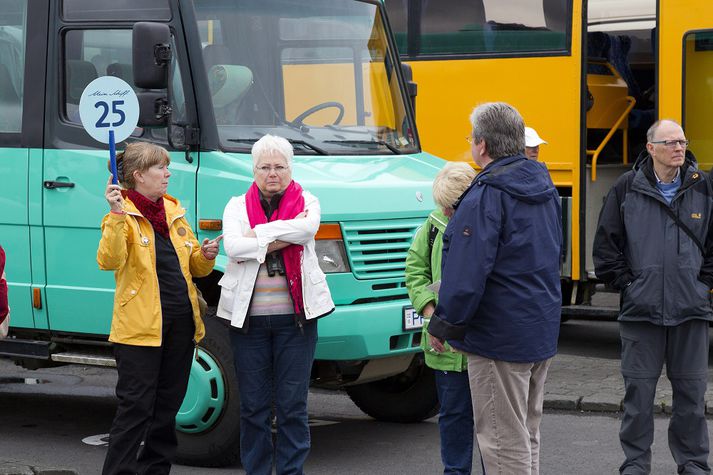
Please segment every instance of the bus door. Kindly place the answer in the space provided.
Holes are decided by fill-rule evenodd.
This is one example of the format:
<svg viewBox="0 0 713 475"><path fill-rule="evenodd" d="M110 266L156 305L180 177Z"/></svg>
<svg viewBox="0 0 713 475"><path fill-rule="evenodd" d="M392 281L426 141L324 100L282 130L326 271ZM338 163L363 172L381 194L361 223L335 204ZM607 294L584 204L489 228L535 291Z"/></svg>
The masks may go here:
<svg viewBox="0 0 713 475"><path fill-rule="evenodd" d="M468 118L474 106L482 102L501 101L510 103L520 111L527 125L533 127L548 143L540 148L540 159L545 162L563 199L565 239L568 249L563 275L578 279L580 274L579 215L580 193L582 59L582 1L563 0L385 0L386 6L402 60L410 64L419 90L416 100L416 119L423 149L444 159L471 162L470 147L466 140L471 131Z"/></svg>
<svg viewBox="0 0 713 475"><path fill-rule="evenodd" d="M702 170L709 171L713 165L713 130L710 126L713 122L713 3L706 0L659 0L659 25L660 33L658 41L659 55L658 71L659 85L659 117L676 119L682 123L686 136L690 141L689 148L696 157Z"/></svg>
<svg viewBox="0 0 713 475"><path fill-rule="evenodd" d="M44 271L42 262L33 263L32 259L42 259L40 194L27 183L30 176L39 173L41 165L42 125L41 121L44 98L44 62L46 54L47 3L24 0L7 0L0 11L0 200L2 211L0 215L0 243L6 251L6 271L9 284L9 295L12 312L11 325L15 328L47 327L43 324L41 314L33 315L31 287L37 287L38 296L42 289Z"/></svg>
<svg viewBox="0 0 713 475"><path fill-rule="evenodd" d="M133 0L119 3L76 0L72 2L52 2L54 11L51 31L54 39L50 51L47 97L51 98L46 111L46 129L43 177L43 217L47 280L46 297L51 331L105 335L109 333L113 302L114 278L112 272L100 271L96 261L96 250L101 236L100 229L101 220L109 209L104 197L104 192L110 173L107 167L109 157L108 146L94 141L82 128L78 112L79 100L86 85L99 76L111 75L119 77L133 86L132 59L132 25L139 20L166 22L181 20L171 13L169 0ZM197 162L180 150L171 153L169 193L178 198L186 209L189 221L195 225L195 178ZM156 142L168 148L165 129L152 130L137 128L127 142L138 140ZM176 119L186 112L182 103L176 110ZM183 99L182 88L178 87L173 96ZM181 48L175 49L181 42L173 43L175 54L181 54ZM126 143L118 143L116 151L122 150ZM174 74L180 87L180 74Z"/></svg>

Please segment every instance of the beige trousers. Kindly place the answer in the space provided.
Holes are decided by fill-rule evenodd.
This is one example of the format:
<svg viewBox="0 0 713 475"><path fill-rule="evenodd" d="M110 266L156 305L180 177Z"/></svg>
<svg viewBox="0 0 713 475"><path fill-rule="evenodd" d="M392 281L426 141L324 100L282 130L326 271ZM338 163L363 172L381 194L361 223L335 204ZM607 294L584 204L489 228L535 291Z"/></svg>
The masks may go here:
<svg viewBox="0 0 713 475"><path fill-rule="evenodd" d="M539 475L540 424L544 397L544 386L551 359L533 363L513 363L489 359L468 353L468 368L475 425L475 432L485 468L486 475Z"/></svg>

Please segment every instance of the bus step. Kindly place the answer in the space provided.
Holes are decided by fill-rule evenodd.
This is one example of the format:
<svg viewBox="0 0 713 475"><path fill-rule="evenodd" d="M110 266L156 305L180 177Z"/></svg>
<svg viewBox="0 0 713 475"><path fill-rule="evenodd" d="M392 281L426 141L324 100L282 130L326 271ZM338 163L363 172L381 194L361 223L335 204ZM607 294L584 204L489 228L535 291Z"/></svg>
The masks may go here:
<svg viewBox="0 0 713 475"><path fill-rule="evenodd" d="M25 340L23 339L8 338L6 339L0 339L0 356L18 357L22 358L43 359L45 360L50 358L50 352L49 350L50 342L46 341Z"/></svg>
<svg viewBox="0 0 713 475"><path fill-rule="evenodd" d="M56 362L80 364L93 366L116 367L115 359L112 357L99 354L83 353L62 352L60 353L55 353L51 355L51 360Z"/></svg>
<svg viewBox="0 0 713 475"><path fill-rule="evenodd" d="M600 319L617 319L619 312L619 308L617 307L602 306L582 305L571 305L569 306L563 306L561 310L561 315L564 317L577 317L584 318L586 317Z"/></svg>

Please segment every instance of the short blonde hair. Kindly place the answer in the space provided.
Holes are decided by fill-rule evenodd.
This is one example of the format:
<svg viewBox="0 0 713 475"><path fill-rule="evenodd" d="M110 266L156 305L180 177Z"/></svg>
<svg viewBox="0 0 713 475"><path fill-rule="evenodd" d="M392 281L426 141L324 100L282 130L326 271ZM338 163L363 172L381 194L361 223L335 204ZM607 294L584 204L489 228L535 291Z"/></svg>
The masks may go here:
<svg viewBox="0 0 713 475"><path fill-rule="evenodd" d="M437 206L443 210L453 207L456 201L470 185L476 176L474 169L467 162L449 162L441 170L434 179L433 186L433 198Z"/></svg>
<svg viewBox="0 0 713 475"><path fill-rule="evenodd" d="M127 145L124 151L116 154L118 177L120 183L126 189L134 189L136 184L134 176L134 172L144 172L153 166L158 165L166 165L170 164L170 157L166 149L160 146L146 142L135 142ZM109 162L108 167L111 172L111 166Z"/></svg>
<svg viewBox="0 0 713 475"><path fill-rule="evenodd" d="M271 156L278 154L284 157L287 163L287 166L291 168L294 151L292 146L288 140L282 137L268 134L266 134L254 143L251 150L251 153L253 161L253 166L256 167L260 159L261 158Z"/></svg>

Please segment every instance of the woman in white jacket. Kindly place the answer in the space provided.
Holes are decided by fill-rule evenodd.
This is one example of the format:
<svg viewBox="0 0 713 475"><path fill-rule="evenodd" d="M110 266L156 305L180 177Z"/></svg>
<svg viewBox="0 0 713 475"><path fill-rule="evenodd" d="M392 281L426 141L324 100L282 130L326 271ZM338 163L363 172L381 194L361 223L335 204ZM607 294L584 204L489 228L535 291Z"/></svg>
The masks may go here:
<svg viewBox="0 0 713 475"><path fill-rule="evenodd" d="M253 145L254 182L246 194L231 199L225 209L223 218L224 234L223 243L229 262L220 284L222 289L217 316L230 321L230 333L241 400L241 456L243 467L249 475L271 474L274 458L277 474L301 474L310 446L307 407L308 387L317 338L317 319L332 312L334 307L324 274L318 266L314 238L320 223L320 207L317 198L301 188L292 178L292 145L282 137L266 135ZM276 411L277 425L276 451L272 446L271 411L274 403Z"/></svg>

